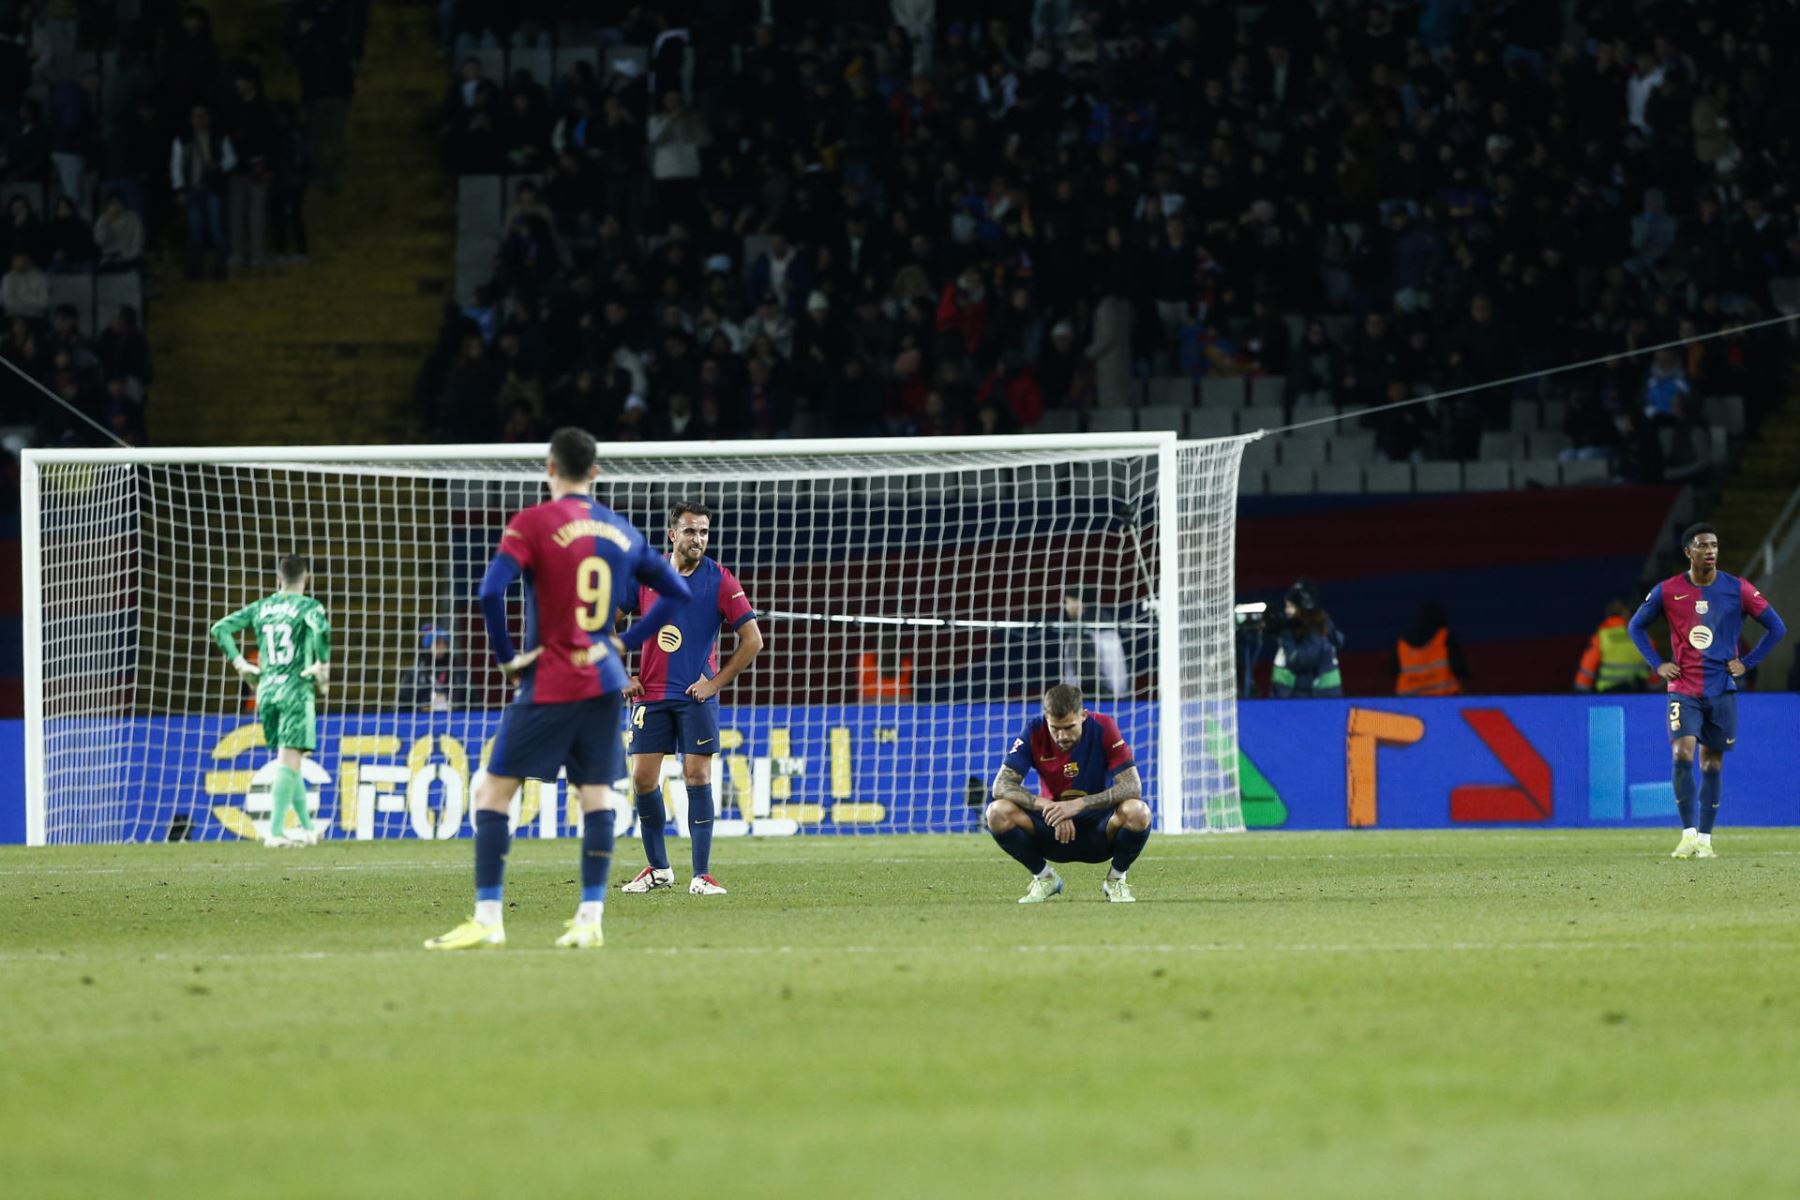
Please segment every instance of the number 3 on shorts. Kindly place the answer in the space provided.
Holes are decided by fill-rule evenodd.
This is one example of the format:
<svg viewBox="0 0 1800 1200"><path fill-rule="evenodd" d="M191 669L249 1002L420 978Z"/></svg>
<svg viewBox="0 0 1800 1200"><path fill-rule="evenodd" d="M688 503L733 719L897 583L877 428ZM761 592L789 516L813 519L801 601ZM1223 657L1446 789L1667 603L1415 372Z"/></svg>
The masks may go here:
<svg viewBox="0 0 1800 1200"><path fill-rule="evenodd" d="M1671 732L1678 732L1681 725L1681 709L1679 701L1670 701L1668 709L1668 719Z"/></svg>

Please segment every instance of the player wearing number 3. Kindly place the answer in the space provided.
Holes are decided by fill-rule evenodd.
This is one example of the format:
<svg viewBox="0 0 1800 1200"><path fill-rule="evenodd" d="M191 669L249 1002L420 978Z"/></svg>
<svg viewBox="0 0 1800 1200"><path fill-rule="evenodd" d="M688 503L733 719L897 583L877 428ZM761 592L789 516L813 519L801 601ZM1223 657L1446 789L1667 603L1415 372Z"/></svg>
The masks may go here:
<svg viewBox="0 0 1800 1200"><path fill-rule="evenodd" d="M277 767L272 793L273 808L265 846L281 847L316 843L317 833L308 809L301 771L304 755L316 749L315 695L322 697L327 690L330 652L330 623L322 604L305 593L311 572L308 558L290 554L278 566L279 590L214 623L210 633L244 681L257 680L257 707L268 747L276 753ZM253 664L242 656L236 635L248 627L257 641L259 663ZM291 838L284 831L290 807L298 819L301 831Z"/></svg>
<svg viewBox="0 0 1800 1200"><path fill-rule="evenodd" d="M764 643L751 606L733 573L705 554L710 536L710 509L696 501L683 501L671 506L669 532L675 567L688 582L693 597L643 645L639 675L630 680L626 696L640 698L633 710L629 734L634 788L647 865L621 890L636 894L673 887L673 874L664 838L667 815L660 783L662 764L667 753L680 752L687 795L692 876L688 890L695 895L723 895L726 890L709 874L712 827L716 813L711 766L719 750L718 694L760 653ZM736 632L737 646L722 670L718 663L717 643L721 623ZM631 607L635 612L650 601L646 592Z"/></svg>
<svg viewBox="0 0 1800 1200"><path fill-rule="evenodd" d="M602 946L602 913L614 835L612 783L625 775L622 706L627 677L621 658L691 595L686 583L633 526L590 496L598 449L591 434L567 427L553 435L547 467L551 500L520 512L508 523L479 590L484 619L501 671L518 686L474 791L476 908L471 920L424 944L428 950L455 950L503 946L502 897L505 858L509 847L508 807L523 778L551 781L566 767L568 784L577 791L583 816L579 907L556 944L569 949ZM661 594L644 626L613 637L614 614L642 581ZM525 649L515 652L508 626L506 596L513 583L524 579Z"/></svg>
<svg viewBox="0 0 1800 1200"><path fill-rule="evenodd" d="M1750 582L1717 570L1719 541L1711 525L1697 524L1684 531L1682 545L1691 569L1653 587L1628 626L1633 640L1650 667L1668 684L1667 725L1673 753L1673 784L1683 830L1674 858L1716 858L1711 836L1720 801L1723 755L1736 741L1736 680L1757 665L1787 632L1784 623ZM1663 662L1650 641L1648 628L1659 613L1666 616L1670 631L1672 661ZM1736 652L1745 615L1758 619L1768 633L1741 661ZM1700 776L1697 821L1693 771L1696 743L1699 748Z"/></svg>

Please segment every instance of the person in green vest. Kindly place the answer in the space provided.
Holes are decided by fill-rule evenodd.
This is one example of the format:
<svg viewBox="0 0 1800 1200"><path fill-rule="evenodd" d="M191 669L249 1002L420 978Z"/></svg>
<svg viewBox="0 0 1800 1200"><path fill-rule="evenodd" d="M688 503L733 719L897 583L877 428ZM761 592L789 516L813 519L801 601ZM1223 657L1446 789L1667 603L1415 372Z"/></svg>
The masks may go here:
<svg viewBox="0 0 1800 1200"><path fill-rule="evenodd" d="M1575 691L1585 693L1601 693L1642 690L1648 682L1649 669L1633 643L1628 628L1628 618L1632 610L1624 601L1616 599L1608 604L1605 618L1593 635L1581 658L1574 684Z"/></svg>
<svg viewBox="0 0 1800 1200"><path fill-rule="evenodd" d="M1277 650L1271 677L1271 695L1276 698L1323 698L1342 697L1343 691L1337 644L1333 623L1311 586L1302 583L1289 590L1284 602L1286 621L1277 635Z"/></svg>

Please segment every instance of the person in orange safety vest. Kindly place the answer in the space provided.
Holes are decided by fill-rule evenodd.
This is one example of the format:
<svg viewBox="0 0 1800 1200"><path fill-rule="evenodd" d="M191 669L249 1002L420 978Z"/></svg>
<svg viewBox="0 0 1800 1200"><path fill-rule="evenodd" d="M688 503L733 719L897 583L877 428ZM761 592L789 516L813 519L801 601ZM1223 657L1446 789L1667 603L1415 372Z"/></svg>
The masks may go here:
<svg viewBox="0 0 1800 1200"><path fill-rule="evenodd" d="M1408 631L1397 641L1393 662L1396 695L1404 697L1454 695L1464 691L1463 682L1469 675L1467 662L1458 643L1450 633L1444 611L1435 601L1423 604Z"/></svg>

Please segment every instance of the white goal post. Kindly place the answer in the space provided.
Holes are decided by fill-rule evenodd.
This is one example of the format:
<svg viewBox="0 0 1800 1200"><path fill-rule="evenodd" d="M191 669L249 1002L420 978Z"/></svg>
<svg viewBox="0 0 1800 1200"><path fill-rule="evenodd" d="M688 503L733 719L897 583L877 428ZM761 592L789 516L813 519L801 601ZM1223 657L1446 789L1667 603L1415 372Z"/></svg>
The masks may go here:
<svg viewBox="0 0 1800 1200"><path fill-rule="evenodd" d="M697 499L712 508L712 555L743 581L768 647L722 697L718 833L953 832L979 829L982 801L1000 759L1051 683L1079 682L1090 708L1119 719L1163 832L1239 830L1234 591L1236 492L1244 437L1184 442L1166 433L602 445L596 494L666 550L669 503ZM208 637L210 623L271 590L280 556L306 553L333 626L333 684L305 780L333 838L452 837L468 832L467 793L506 699L482 632L474 590L508 517L545 497L542 445L27 450L22 469L27 842L37 844L255 837L267 824L269 760L251 698ZM514 820L523 835L567 836L572 828L564 789L548 780L521 788ZM672 755L665 792L680 826L686 802Z"/></svg>

